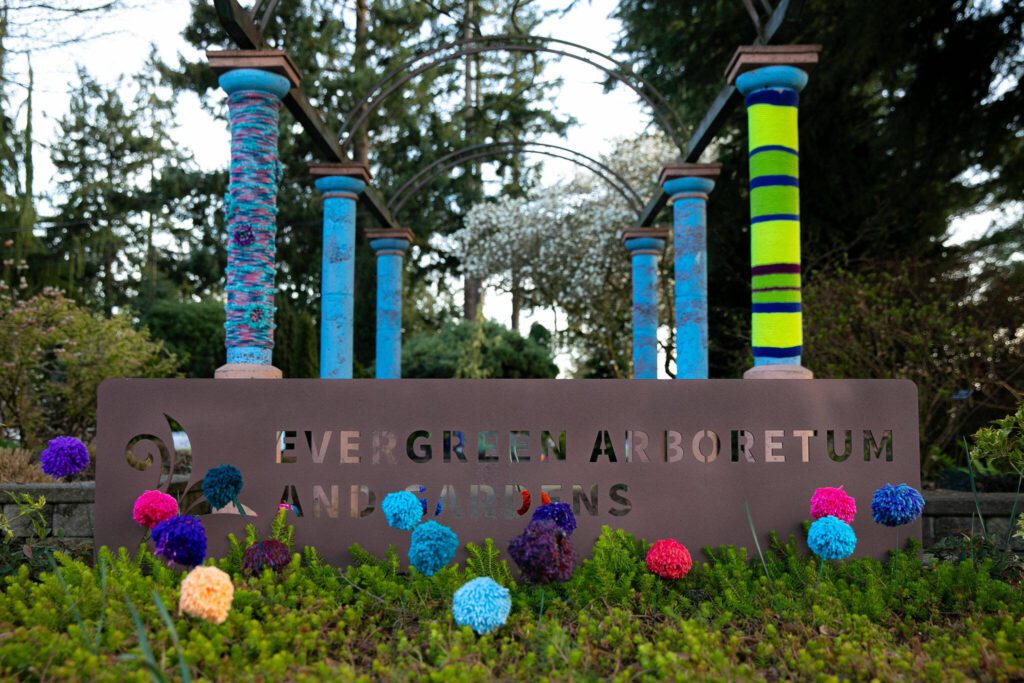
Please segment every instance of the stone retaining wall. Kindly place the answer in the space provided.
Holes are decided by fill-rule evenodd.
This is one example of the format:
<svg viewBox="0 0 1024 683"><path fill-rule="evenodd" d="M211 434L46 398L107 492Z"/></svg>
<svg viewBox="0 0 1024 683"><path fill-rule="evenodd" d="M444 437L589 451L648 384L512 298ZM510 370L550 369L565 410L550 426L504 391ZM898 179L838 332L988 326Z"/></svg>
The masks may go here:
<svg viewBox="0 0 1024 683"><path fill-rule="evenodd" d="M0 484L0 499L3 503L3 512L10 519L17 515L17 505L11 503L9 493L29 494L34 497L45 496L47 503L43 513L55 536L75 540L90 540L93 535L93 515L96 485L92 482L75 483L27 484ZM923 537L925 547L929 547L941 538L971 531L973 518L975 530L979 530L974 499L970 492L936 490L923 492L926 502L924 518ZM1003 537L1007 532L1015 493L980 493L979 504L988 531ZM24 538L32 534L31 524L24 518L20 518L11 525L17 537ZM1014 539L1014 549L1024 550L1024 540ZM869 505L861 505L861 515L869 514ZM1024 513L1024 501L1019 511Z"/></svg>

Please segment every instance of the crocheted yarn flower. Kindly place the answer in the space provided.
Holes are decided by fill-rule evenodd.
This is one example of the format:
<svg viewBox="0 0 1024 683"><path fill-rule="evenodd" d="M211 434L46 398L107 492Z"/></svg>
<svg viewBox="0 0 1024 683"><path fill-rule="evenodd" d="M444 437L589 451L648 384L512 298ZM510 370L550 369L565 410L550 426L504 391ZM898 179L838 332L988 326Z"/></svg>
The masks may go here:
<svg viewBox="0 0 1024 683"><path fill-rule="evenodd" d="M489 577L478 577L468 582L455 591L453 598L452 612L456 623L460 626L469 626L479 635L485 634L505 624L511 609L510 591Z"/></svg>
<svg viewBox="0 0 1024 683"><path fill-rule="evenodd" d="M924 499L916 489L905 484L893 485L887 484L874 492L871 505L872 517L876 523L891 527L907 524L913 521L922 514L924 503Z"/></svg>
<svg viewBox="0 0 1024 683"><path fill-rule="evenodd" d="M408 556L411 564L421 573L427 576L431 576L450 562L453 558L459 543L457 535L449 528L433 520L429 520L413 529Z"/></svg>
<svg viewBox="0 0 1024 683"><path fill-rule="evenodd" d="M565 534L571 536L577 525L575 517L569 504L560 502L550 502L539 507L535 510L530 521L535 521L547 519L553 520Z"/></svg>
<svg viewBox="0 0 1024 683"><path fill-rule="evenodd" d="M147 490L140 495L134 503L132 515L135 522L140 525L151 529L156 525L178 514L178 504L175 498L158 490Z"/></svg>
<svg viewBox="0 0 1024 683"><path fill-rule="evenodd" d="M551 519L530 521L524 532L510 541L508 551L527 581L537 584L543 584L561 581L568 581L571 577L576 561L576 555L568 535Z"/></svg>
<svg viewBox="0 0 1024 683"><path fill-rule="evenodd" d="M204 477L202 487L203 495L213 509L220 509L237 500L243 486L243 478L241 472L232 465L225 464L210 469Z"/></svg>
<svg viewBox="0 0 1024 683"><path fill-rule="evenodd" d="M812 520L827 516L833 516L849 524L853 521L856 511L856 504L855 499L844 491L842 486L837 487L822 487L815 490L810 500L810 513Z"/></svg>
<svg viewBox="0 0 1024 683"><path fill-rule="evenodd" d="M254 543L247 548L243 556L242 567L245 574L254 575L261 573L265 568L269 568L278 573L291 562L291 556L286 545L274 538Z"/></svg>
<svg viewBox="0 0 1024 683"><path fill-rule="evenodd" d="M394 528L407 531L411 530L420 522L425 511L424 505L413 493L406 491L400 491L387 494L383 500L381 508L385 515L388 525Z"/></svg>
<svg viewBox="0 0 1024 683"><path fill-rule="evenodd" d="M181 585L179 603L179 614L184 613L217 624L224 623L229 613L233 598L234 589L229 575L216 567L197 566L187 574Z"/></svg>
<svg viewBox="0 0 1024 683"><path fill-rule="evenodd" d="M79 473L87 467L89 462L88 448L77 438L66 436L61 436L50 440L40 455L40 462L43 472L52 478L57 479Z"/></svg>
<svg viewBox="0 0 1024 683"><path fill-rule="evenodd" d="M813 521L810 527L807 541L809 547L814 554L826 560L840 560L849 557L854 551L857 541L856 535L851 526L838 518L830 516L826 516Z"/></svg>
<svg viewBox="0 0 1024 683"><path fill-rule="evenodd" d="M662 539L655 542L651 547L646 556L646 565L649 571L663 578L674 580L684 578L692 568L692 558L686 547L674 539Z"/></svg>
<svg viewBox="0 0 1024 683"><path fill-rule="evenodd" d="M178 515L159 523L153 527L151 535L155 545L156 554L168 560L183 566L196 566L201 564L206 557L207 541L205 530L198 517Z"/></svg>

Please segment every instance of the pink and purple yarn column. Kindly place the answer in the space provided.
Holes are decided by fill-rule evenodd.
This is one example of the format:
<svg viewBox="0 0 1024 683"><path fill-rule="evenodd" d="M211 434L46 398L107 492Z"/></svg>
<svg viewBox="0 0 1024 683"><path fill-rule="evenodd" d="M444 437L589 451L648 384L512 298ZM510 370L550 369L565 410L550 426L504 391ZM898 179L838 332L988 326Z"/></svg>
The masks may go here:
<svg viewBox="0 0 1024 683"><path fill-rule="evenodd" d="M227 92L231 133L231 157L229 183L225 210L228 222L226 289L227 295L225 328L228 364L271 365L274 340L277 189L281 171L278 155L278 115L282 98L290 88L290 81L283 76L257 69L237 69L221 74L219 85Z"/></svg>

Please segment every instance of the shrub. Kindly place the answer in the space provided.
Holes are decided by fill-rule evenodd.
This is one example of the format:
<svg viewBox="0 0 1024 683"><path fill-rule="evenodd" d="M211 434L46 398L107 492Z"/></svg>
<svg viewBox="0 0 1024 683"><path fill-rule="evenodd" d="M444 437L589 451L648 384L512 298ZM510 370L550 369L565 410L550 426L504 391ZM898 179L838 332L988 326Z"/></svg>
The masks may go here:
<svg viewBox="0 0 1024 683"><path fill-rule="evenodd" d="M544 342L548 339L543 328L537 325L527 338L492 321L476 322L464 321L444 325L434 334L423 332L413 335L403 346L403 376L409 378L554 378L558 370L552 359L550 348Z"/></svg>

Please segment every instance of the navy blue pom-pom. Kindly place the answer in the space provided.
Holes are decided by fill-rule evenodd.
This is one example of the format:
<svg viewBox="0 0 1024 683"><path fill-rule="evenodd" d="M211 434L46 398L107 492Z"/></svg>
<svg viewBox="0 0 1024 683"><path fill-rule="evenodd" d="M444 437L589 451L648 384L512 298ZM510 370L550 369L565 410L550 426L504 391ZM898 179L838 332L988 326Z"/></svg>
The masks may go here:
<svg viewBox="0 0 1024 683"><path fill-rule="evenodd" d="M243 486L243 478L241 472L234 466L225 464L210 469L206 474L203 480L202 490L205 497L213 509L220 509L237 500Z"/></svg>

